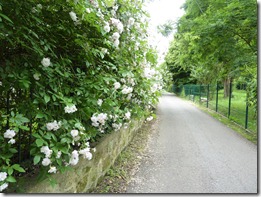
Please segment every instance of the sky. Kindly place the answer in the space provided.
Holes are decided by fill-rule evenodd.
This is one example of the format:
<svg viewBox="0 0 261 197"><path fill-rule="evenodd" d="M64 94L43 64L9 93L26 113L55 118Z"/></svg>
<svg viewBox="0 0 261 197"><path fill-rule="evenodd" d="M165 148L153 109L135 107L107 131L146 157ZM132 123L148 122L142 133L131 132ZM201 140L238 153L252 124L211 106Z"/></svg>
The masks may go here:
<svg viewBox="0 0 261 197"><path fill-rule="evenodd" d="M164 60L164 54L168 51L168 47L170 42L173 38L173 34L166 38L157 32L157 26L165 23L169 20L171 20L175 22L184 14L184 10L180 8L185 2L185 0L155 0L147 4L146 9L150 14L149 27L149 34L150 34L149 38L150 42L153 46L157 46L157 49L159 53L159 63L163 62Z"/></svg>

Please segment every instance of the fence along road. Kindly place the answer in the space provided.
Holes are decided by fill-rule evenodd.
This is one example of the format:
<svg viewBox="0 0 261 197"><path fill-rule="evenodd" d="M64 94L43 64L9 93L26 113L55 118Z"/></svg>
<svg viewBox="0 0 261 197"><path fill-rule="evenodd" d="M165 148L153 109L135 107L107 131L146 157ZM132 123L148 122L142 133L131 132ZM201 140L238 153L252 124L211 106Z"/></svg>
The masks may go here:
<svg viewBox="0 0 261 197"><path fill-rule="evenodd" d="M201 111L191 104L176 97L172 94L165 94L160 99L157 112L159 120L158 131L152 135L149 141L147 151L144 156L139 170L133 178L127 189L127 193L257 193L257 146L243 138L235 132L207 114Z"/></svg>

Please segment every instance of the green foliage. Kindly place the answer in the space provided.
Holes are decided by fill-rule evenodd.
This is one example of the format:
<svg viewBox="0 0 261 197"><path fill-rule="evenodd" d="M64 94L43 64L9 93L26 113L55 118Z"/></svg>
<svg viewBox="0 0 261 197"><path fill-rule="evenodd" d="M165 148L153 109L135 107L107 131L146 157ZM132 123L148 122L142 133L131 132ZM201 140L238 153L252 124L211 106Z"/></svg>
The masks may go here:
<svg viewBox="0 0 261 197"><path fill-rule="evenodd" d="M57 171L64 171L64 167L73 163L74 158L74 151L87 151L90 160L91 151L89 141L93 142L106 133L116 130L117 127L128 126L131 117L150 116L152 106L157 103L161 85L161 76L160 71L154 68L157 63L157 57L155 51L148 46L147 39L147 30L146 13L143 9L143 1L113 0L71 0L67 1L61 0L53 1L34 0L24 1L12 0L0 2L0 65L0 123L0 146L1 150L0 165L3 172L10 172L7 182L14 182L10 168L22 172L19 167L11 168L17 161L17 146L9 140L20 140L22 148L27 149L30 142L29 153L33 165L39 165L42 178L49 170L51 174ZM16 133L11 139L2 136L10 129ZM120 82L120 88L115 88L115 82ZM145 72L147 68L147 77Z"/></svg>
<svg viewBox="0 0 261 197"><path fill-rule="evenodd" d="M167 22L161 25L158 25L157 28L158 32L162 34L164 37L168 37L174 30L174 25L175 25L173 21L172 20L168 20Z"/></svg>
<svg viewBox="0 0 261 197"><path fill-rule="evenodd" d="M256 86L250 84L255 84L257 72L257 3L252 0L235 1L213 0L201 1L187 0L184 6L186 12L184 16L179 19L177 31L171 44L165 60L171 72L173 72L173 78L177 78L175 82L183 78L182 72L186 71L190 78L194 79L199 83L204 84L215 83L222 80L226 86L225 82L243 77L246 82L251 89L249 91L251 103L256 107L256 102L257 98L255 95Z"/></svg>

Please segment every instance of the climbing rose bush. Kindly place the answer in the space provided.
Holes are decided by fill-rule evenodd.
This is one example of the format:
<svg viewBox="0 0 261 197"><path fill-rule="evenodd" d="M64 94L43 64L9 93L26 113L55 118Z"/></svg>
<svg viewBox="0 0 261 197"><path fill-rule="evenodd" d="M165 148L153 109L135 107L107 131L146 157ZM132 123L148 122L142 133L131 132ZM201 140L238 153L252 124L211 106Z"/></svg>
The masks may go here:
<svg viewBox="0 0 261 197"><path fill-rule="evenodd" d="M127 128L130 124L132 118L139 117L148 117L148 121L154 117L152 110L158 100L162 86L162 75L160 70L156 67L157 57L155 50L151 48L147 42L147 15L143 8L143 0L130 0L58 0L54 1L34 0L22 1L16 0L0 1L0 35L1 45L0 64L0 148L1 152L0 161L0 191L4 191L10 183L16 182L16 174L25 173L25 167L21 161L27 159L40 168L40 175L49 176L54 173L62 172L67 168L78 164L80 158L91 160L96 148L90 144L109 132L118 132L122 127ZM29 152L24 159L18 153L18 149Z"/></svg>

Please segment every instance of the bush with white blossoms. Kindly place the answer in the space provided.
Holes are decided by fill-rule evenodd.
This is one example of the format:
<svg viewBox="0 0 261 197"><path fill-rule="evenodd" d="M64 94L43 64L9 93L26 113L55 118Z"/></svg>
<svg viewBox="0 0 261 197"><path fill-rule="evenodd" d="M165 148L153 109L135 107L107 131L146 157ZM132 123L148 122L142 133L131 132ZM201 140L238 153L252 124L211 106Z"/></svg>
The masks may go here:
<svg viewBox="0 0 261 197"><path fill-rule="evenodd" d="M77 165L80 159L91 160L95 150L90 142L94 142L107 133L129 127L132 119L150 117L160 95L162 77L158 68L156 51L150 47L147 41L147 17L143 8L144 0L87 0L25 1L9 0L0 2L0 13L1 29L0 36L1 48L0 59L1 64L0 71L0 148L1 152L0 163L0 191L6 191L7 187L16 181L16 176L23 174L28 167L24 163L31 163L38 166L41 178L52 174L62 172L70 166ZM23 153L18 153L19 148Z"/></svg>

